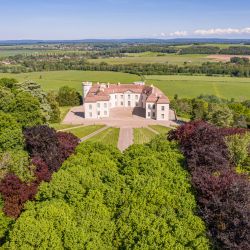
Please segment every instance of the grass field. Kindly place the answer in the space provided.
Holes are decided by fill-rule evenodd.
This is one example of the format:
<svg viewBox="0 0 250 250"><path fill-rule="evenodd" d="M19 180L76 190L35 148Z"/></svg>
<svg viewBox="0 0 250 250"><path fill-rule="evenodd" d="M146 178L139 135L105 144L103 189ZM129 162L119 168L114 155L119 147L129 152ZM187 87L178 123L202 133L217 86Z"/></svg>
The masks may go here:
<svg viewBox="0 0 250 250"><path fill-rule="evenodd" d="M4 73L0 73L0 78L6 77L10 77L15 78L19 81L32 80L38 83L42 86L45 91L53 90L58 91L59 88L65 85L73 87L81 93L82 89L81 82L85 81L117 83L118 82L125 83L129 83L140 80L140 77L135 75L123 73L115 72L93 71L51 71L47 72L38 72L26 73L16 74Z"/></svg>
<svg viewBox="0 0 250 250"><path fill-rule="evenodd" d="M109 128L96 135L87 140L87 141L96 142L101 142L105 144L112 145L116 147L118 142L119 134L120 129L118 128Z"/></svg>
<svg viewBox="0 0 250 250"><path fill-rule="evenodd" d="M161 134L165 134L171 130L171 129L161 125L149 125L149 127Z"/></svg>
<svg viewBox="0 0 250 250"><path fill-rule="evenodd" d="M146 143L152 140L156 135L156 133L155 133L150 130L146 128L136 128L133 130L134 136L134 144L141 144Z"/></svg>
<svg viewBox="0 0 250 250"><path fill-rule="evenodd" d="M217 77L201 76L168 75L151 75L145 77L147 84L153 84L159 88L171 99L176 93L180 97L188 97L190 98L199 96L201 94L210 94L229 99L234 98L239 100L250 99L250 78ZM20 81L29 80L33 80L41 84L45 91L53 90L57 91L62 86L67 85L76 88L81 93L81 81L106 82L115 83L119 82L124 83L129 83L140 80L140 77L135 75L116 72L92 71L51 71L49 72L37 72L17 74L0 73L0 78L5 77L13 77Z"/></svg>
<svg viewBox="0 0 250 250"><path fill-rule="evenodd" d="M207 55L192 54L188 55L168 54L164 54L160 56L156 56L161 53L144 52L146 53L135 53L127 54L127 57L117 58L96 59L92 59L88 61L95 63L105 62L109 64L120 64L141 63L165 63L183 65L185 61L186 62L190 64L201 64L204 62L212 61L211 59L207 57Z"/></svg>
<svg viewBox="0 0 250 250"><path fill-rule="evenodd" d="M103 125L88 125L90 126L85 126L73 129L70 129L63 132L69 132L73 134L79 138L82 138L102 128L103 127L105 126Z"/></svg>
<svg viewBox="0 0 250 250"><path fill-rule="evenodd" d="M222 77L196 76L167 75L154 75L150 76L145 76L146 82L149 84L153 84L162 90L168 97L173 98L176 93L180 97L186 97L190 98L199 96L201 94L205 94L216 95L216 96L229 99L234 98L240 100L250 99L250 78L244 78Z"/></svg>

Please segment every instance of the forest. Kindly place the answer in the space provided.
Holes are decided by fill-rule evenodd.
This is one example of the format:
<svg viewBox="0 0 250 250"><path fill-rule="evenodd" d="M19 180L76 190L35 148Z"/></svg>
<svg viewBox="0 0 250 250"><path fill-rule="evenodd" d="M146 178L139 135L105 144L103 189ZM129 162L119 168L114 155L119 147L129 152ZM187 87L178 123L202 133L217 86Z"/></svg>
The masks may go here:
<svg viewBox="0 0 250 250"><path fill-rule="evenodd" d="M134 144L122 153L115 147L93 142L79 143L79 139L70 133L56 131L47 125L56 118L58 106L68 105L70 101L78 99L75 91L66 86L61 88L58 94L45 93L38 84L31 82L18 83L15 79L0 79L0 249L160 249L237 249L244 250L250 248L249 225L250 186L249 182L250 150L250 131L246 128L249 123L249 102L237 103L212 96L201 96L192 100L183 100L176 96L172 104L182 108L177 112L189 112L193 120L155 138L151 142L142 145ZM239 111L243 117L240 124L235 124ZM218 120L215 114L222 115ZM210 104L219 105L211 108Z"/></svg>

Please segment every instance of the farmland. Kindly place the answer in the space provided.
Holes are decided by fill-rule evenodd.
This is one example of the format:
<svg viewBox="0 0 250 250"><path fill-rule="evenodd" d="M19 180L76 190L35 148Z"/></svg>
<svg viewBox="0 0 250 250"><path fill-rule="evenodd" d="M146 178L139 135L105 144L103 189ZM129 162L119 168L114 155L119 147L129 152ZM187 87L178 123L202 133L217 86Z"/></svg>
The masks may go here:
<svg viewBox="0 0 250 250"><path fill-rule="evenodd" d="M161 89L165 94L171 98L173 98L176 93L180 97L187 97L191 98L196 97L202 94L215 95L219 97L228 99L232 98L239 99L250 99L250 79L248 78L217 77L201 76L194 76L172 75L163 76L161 75L154 75L150 76L145 76L146 82L154 85Z"/></svg>
<svg viewBox="0 0 250 250"><path fill-rule="evenodd" d="M56 91L61 87L67 85L76 89L81 92L81 81L106 82L115 83L119 82L124 83L129 83L140 80L140 77L135 75L130 74L113 72L93 71L50 71L48 72L34 72L30 73L12 74L4 73L0 74L0 78L7 77L15 78L19 81L23 81L30 80L37 82L42 86L45 91L55 90Z"/></svg>
<svg viewBox="0 0 250 250"><path fill-rule="evenodd" d="M95 63L105 62L109 64L120 64L141 63L167 63L172 64L183 65L185 62L191 64L199 65L205 62L212 61L212 59L208 58L207 55L192 54L190 55L168 54L159 53L151 52L147 52L143 53L132 53L126 54L126 57L108 58L91 59L90 62Z"/></svg>
<svg viewBox="0 0 250 250"><path fill-rule="evenodd" d="M210 94L229 99L231 98L240 99L250 99L250 78L217 77L203 76L166 75L151 75L145 76L146 84L153 84L162 90L165 94L171 98L173 98L176 93L180 97L196 97L202 94ZM119 82L124 83L128 83L140 80L139 76L130 74L113 72L97 71L51 71L49 72L38 72L15 74L4 73L0 74L0 78L5 77L13 77L20 81L31 80L39 83L45 91L55 90L56 92L61 86L67 85L76 88L81 93L81 81L106 82L115 83Z"/></svg>

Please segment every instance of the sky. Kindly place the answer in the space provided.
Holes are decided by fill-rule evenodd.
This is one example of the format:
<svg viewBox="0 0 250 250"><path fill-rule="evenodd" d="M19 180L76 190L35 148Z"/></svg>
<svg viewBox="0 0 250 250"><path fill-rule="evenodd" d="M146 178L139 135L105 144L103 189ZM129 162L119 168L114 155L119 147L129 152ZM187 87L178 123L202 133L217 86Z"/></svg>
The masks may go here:
<svg viewBox="0 0 250 250"><path fill-rule="evenodd" d="M65 39L124 38L224 38L250 38L250 0L138 0L0 0L0 40L35 39L51 40L56 39Z"/></svg>

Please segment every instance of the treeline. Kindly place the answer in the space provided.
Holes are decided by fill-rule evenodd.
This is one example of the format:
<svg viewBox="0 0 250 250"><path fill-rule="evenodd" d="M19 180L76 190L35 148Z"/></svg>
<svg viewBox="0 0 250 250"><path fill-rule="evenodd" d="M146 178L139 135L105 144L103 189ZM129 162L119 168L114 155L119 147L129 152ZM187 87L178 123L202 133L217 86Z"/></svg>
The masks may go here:
<svg viewBox="0 0 250 250"><path fill-rule="evenodd" d="M175 99L171 101L171 108L175 110L178 116L186 118L190 118L192 120L202 120L207 121L218 126L227 127L234 126L232 127L250 128L250 99L242 102L237 102L233 100L228 100L222 99L212 95L202 95L196 98L191 99L187 98L179 98L176 94Z"/></svg>
<svg viewBox="0 0 250 250"><path fill-rule="evenodd" d="M116 49L117 52L122 53L135 53L150 52L167 53L176 53L180 51L178 48L172 46L164 45L134 45L132 46L126 46Z"/></svg>
<svg viewBox="0 0 250 250"><path fill-rule="evenodd" d="M0 65L0 73L18 73L35 72L42 71L77 70L104 71L111 71L129 73L140 75L164 75L183 74L190 75L197 74L201 74L210 76L215 75L219 75L237 77L250 77L250 64L248 63L241 64L228 62L229 63L212 63L208 62L201 65L192 65L186 64L182 66L170 64L162 64L158 63L152 64L142 64L138 63L130 64L115 64L115 65L104 63L106 62L98 63L90 63L84 59L73 60L65 58L64 59L52 61L26 60L21 63L21 65Z"/></svg>
<svg viewBox="0 0 250 250"><path fill-rule="evenodd" d="M221 48L214 46L188 46L190 47L186 47L179 50L180 54L216 54L235 55L250 55L250 47L248 46L231 46L227 48Z"/></svg>
<svg viewBox="0 0 250 250"><path fill-rule="evenodd" d="M243 163L250 165L250 135L249 130L228 128L220 128L201 121L184 124L175 131L170 132L169 139L179 141L181 149L186 158L188 169L191 175L191 181L196 191L196 195L199 206L200 214L206 222L214 247L213 249L236 249L241 250L250 249L250 226L249 222L250 190L249 176L237 173L235 166Z"/></svg>

